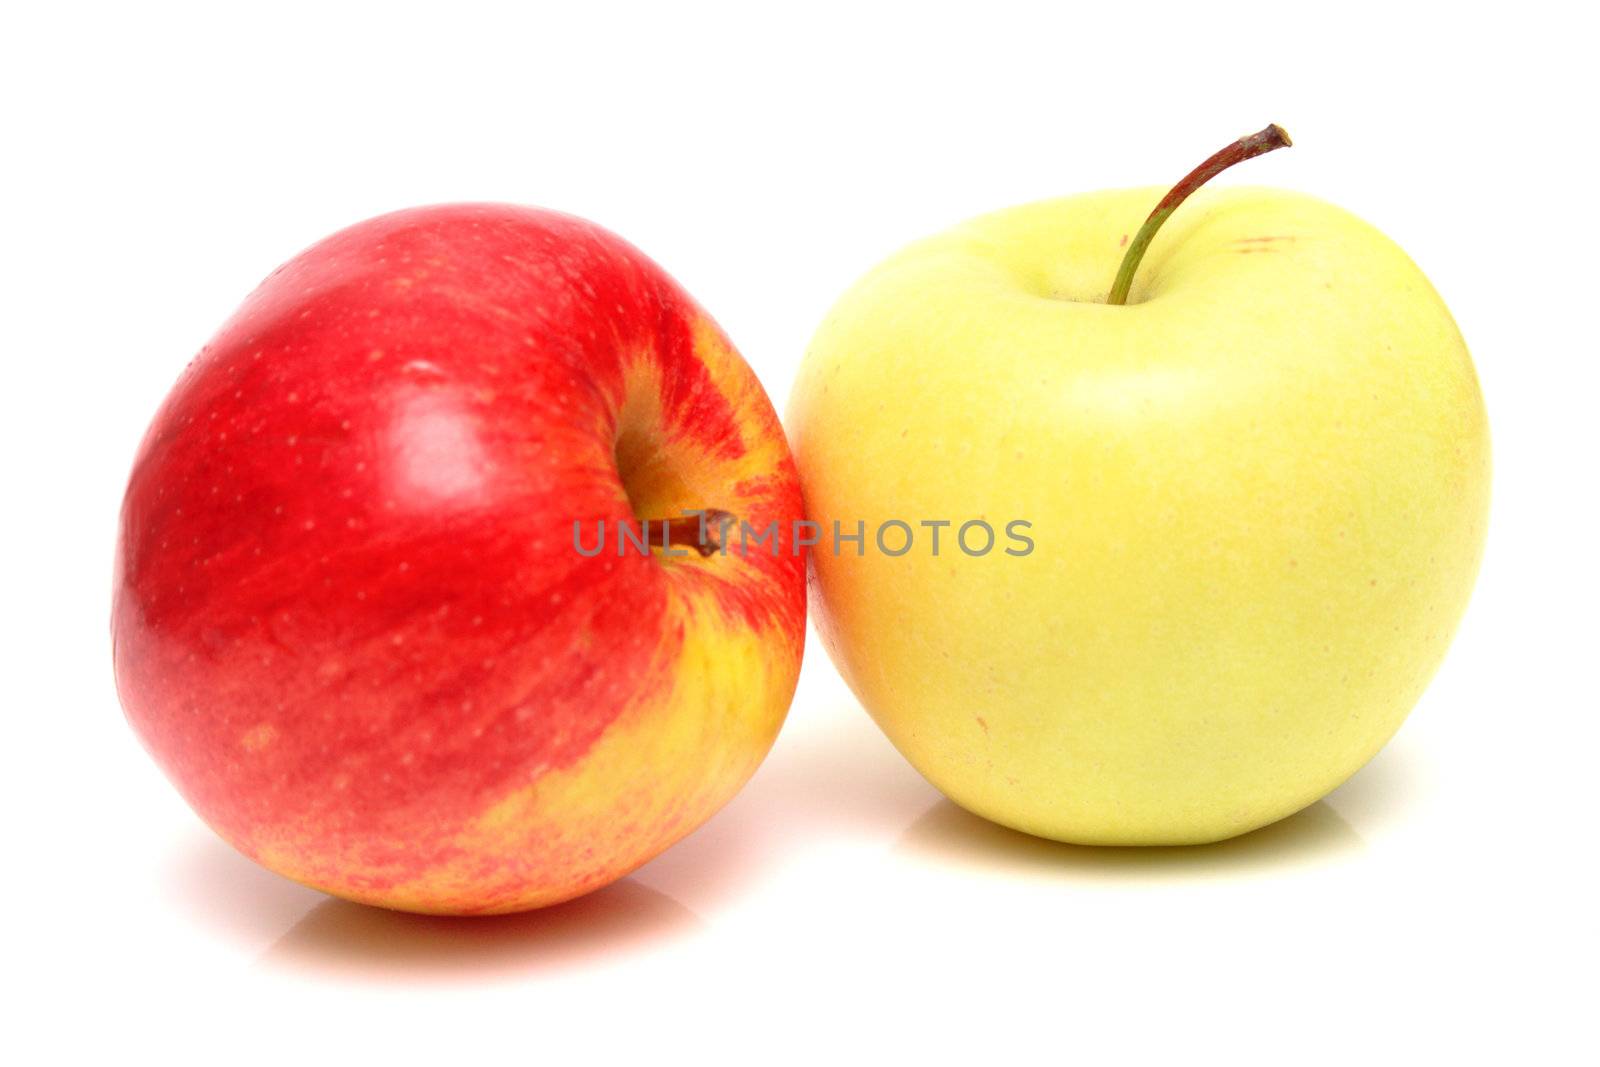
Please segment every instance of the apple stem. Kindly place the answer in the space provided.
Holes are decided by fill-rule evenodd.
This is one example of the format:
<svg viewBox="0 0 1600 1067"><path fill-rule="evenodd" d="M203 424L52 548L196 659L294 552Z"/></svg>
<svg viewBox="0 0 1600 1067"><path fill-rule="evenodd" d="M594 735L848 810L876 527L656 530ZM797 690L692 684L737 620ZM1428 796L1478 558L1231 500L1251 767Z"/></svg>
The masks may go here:
<svg viewBox="0 0 1600 1067"><path fill-rule="evenodd" d="M646 520L644 533L649 547L679 546L692 548L702 557L708 557L722 549L721 537L726 526L736 519L730 512L718 509L706 509L672 519Z"/></svg>
<svg viewBox="0 0 1600 1067"><path fill-rule="evenodd" d="M1156 206L1128 246L1107 300L1110 305L1125 305L1135 273L1158 230L1188 196L1216 175L1238 163L1292 144L1287 132L1275 123L1258 132L1239 139L1211 156L1176 184Z"/></svg>

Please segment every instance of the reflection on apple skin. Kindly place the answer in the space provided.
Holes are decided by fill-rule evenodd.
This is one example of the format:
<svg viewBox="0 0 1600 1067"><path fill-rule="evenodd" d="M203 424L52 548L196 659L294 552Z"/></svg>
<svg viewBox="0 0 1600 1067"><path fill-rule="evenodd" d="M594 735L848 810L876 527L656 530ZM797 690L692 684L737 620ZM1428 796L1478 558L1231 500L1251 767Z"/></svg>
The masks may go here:
<svg viewBox="0 0 1600 1067"><path fill-rule="evenodd" d="M658 942L692 933L705 923L683 904L629 877L567 903L510 915L479 917L430 916L398 912L329 898L312 910L259 957L258 966L341 980L411 984L527 979L545 973L570 973L573 969L644 950Z"/></svg>
<svg viewBox="0 0 1600 1067"><path fill-rule="evenodd" d="M1151 880L1229 877L1322 862L1364 850L1364 839L1326 801L1320 801L1283 820L1242 836L1206 845L1153 847L1078 846L1036 837L995 824L970 813L943 798L914 821L901 836L897 849L943 865L987 868L1003 874L1102 880Z"/></svg>

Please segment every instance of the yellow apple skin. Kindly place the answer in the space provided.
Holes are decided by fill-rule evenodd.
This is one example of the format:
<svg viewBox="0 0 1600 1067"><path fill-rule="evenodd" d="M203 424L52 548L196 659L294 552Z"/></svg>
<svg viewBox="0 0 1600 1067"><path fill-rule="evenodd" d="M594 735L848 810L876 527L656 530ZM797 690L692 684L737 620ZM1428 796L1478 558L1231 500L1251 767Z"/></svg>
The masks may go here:
<svg viewBox="0 0 1600 1067"><path fill-rule="evenodd" d="M1104 303L1124 245L1165 190L1150 188L1077 196L1000 211L911 246L866 275L831 311L806 354L787 414L810 516L825 532L812 557L817 625L831 656L867 710L910 762L958 805L1029 834L1086 844L1149 845L1211 842L1253 830L1312 804L1353 774L1394 734L1439 665L1469 598L1484 544L1491 473L1487 419L1469 353L1446 307L1411 259L1373 227L1313 197L1266 189L1200 190L1162 228L1137 275L1128 306ZM957 525L980 517L997 530L994 550L968 557L953 544ZM887 518L915 526L913 550L896 558L880 552L872 533ZM834 522L848 535L865 521L866 551L831 544ZM1030 522L1031 554L1004 533L1010 520ZM935 557L923 520L950 520Z"/></svg>

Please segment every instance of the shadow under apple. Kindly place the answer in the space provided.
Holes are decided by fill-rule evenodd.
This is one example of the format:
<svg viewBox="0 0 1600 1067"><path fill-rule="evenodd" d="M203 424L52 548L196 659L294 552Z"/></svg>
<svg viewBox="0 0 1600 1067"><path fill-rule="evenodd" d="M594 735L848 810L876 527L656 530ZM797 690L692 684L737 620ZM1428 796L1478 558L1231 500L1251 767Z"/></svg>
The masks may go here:
<svg viewBox="0 0 1600 1067"><path fill-rule="evenodd" d="M168 883L171 897L187 920L254 952L270 943L321 902L329 899L325 894L269 872L196 823L196 828L169 860Z"/></svg>
<svg viewBox="0 0 1600 1067"><path fill-rule="evenodd" d="M1241 836L1207 845L1140 847L1078 846L1036 837L995 824L971 813L942 798L907 828L896 848L943 864L984 867L998 871L1088 879L1167 879L1220 877L1318 862L1364 849L1364 840L1332 807L1322 800L1283 820Z"/></svg>
<svg viewBox="0 0 1600 1067"><path fill-rule="evenodd" d="M1357 855L1367 847L1363 831L1380 832L1416 802L1421 769L1413 753L1400 744L1391 744L1327 797L1286 818L1238 837L1205 845L1141 847L1080 846L1036 837L992 823L943 798L927 809L901 833L896 849L941 864L1099 880L1172 880L1234 876L1309 866Z"/></svg>
<svg viewBox="0 0 1600 1067"><path fill-rule="evenodd" d="M588 966L641 951L704 926L700 918L682 904L630 877L563 904L510 915L473 917L429 916L391 911L331 898L318 905L265 951L257 962L259 967L380 982L419 983L530 977Z"/></svg>
<svg viewBox="0 0 1600 1067"><path fill-rule="evenodd" d="M258 966L380 980L428 981L526 975L552 969L577 967L648 948L655 943L702 927L701 918L673 898L630 877L563 905L508 916L448 917L412 915L348 902L298 884L262 868L210 834L197 832L174 857L169 878L174 899L192 921L252 952L260 952Z"/></svg>

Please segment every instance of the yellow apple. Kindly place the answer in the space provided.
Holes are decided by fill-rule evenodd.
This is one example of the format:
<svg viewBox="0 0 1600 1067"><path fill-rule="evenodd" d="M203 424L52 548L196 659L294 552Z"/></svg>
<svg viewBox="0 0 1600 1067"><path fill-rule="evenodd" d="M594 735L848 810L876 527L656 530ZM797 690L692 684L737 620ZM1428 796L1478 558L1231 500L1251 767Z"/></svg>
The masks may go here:
<svg viewBox="0 0 1600 1067"><path fill-rule="evenodd" d="M1071 197L1000 211L911 246L870 272L830 312L808 351L787 413L809 514L824 530L813 556L818 628L835 663L887 736L923 775L965 809L1025 832L1085 844L1174 844L1216 841L1266 825L1317 801L1361 767L1396 731L1440 663L1468 600L1484 544L1491 467L1486 417L1470 355L1445 305L1410 258L1374 228L1319 199L1264 188L1198 192L1154 238L1124 307L1105 296L1127 243L1165 190L1139 189ZM954 539L961 524L979 518L999 536L992 551L969 556ZM904 555L885 553L874 533L896 519L916 534ZM895 552L907 538L893 526L884 543Z"/></svg>

